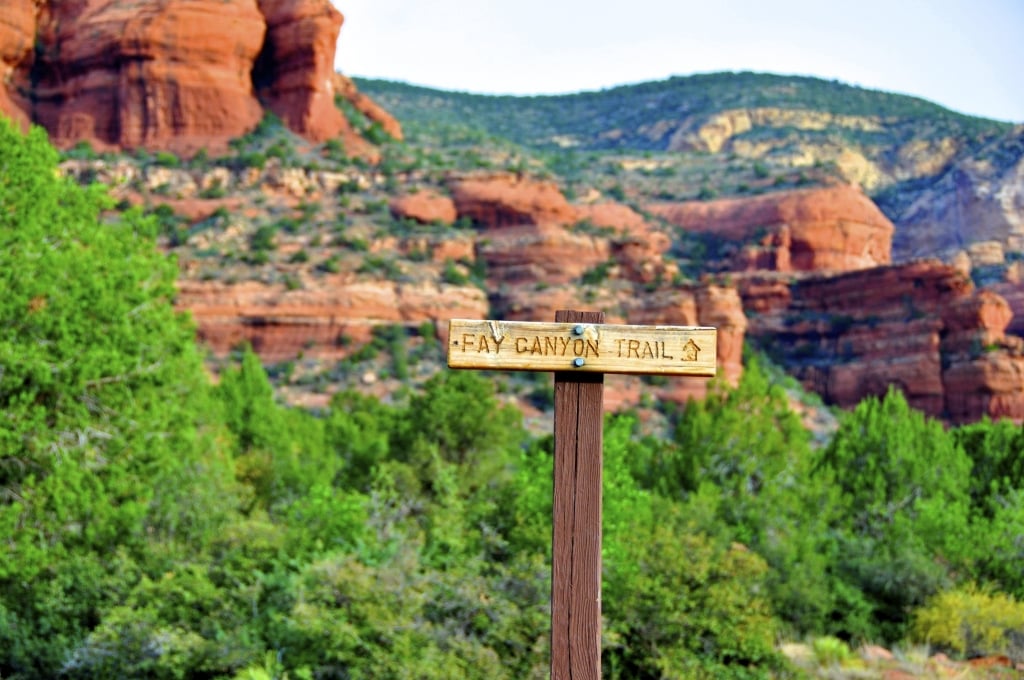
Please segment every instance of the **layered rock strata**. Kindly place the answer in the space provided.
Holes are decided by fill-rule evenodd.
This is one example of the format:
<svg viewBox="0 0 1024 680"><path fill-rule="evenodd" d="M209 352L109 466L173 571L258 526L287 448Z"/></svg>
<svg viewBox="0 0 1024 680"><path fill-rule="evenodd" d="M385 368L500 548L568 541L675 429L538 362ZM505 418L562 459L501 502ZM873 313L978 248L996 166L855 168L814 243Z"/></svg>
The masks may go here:
<svg viewBox="0 0 1024 680"><path fill-rule="evenodd" d="M398 324L416 327L427 320L444 332L449 318L486 318L488 301L480 289L470 286L399 284L387 281L353 281L329 280L317 288L290 291L283 287L251 282L229 285L218 282L182 281L179 285L177 307L189 311L197 324L200 338L216 354L224 355L243 342L248 342L266 363L293 359L299 355L331 360L343 358L355 348L370 341L374 327L385 324Z"/></svg>
<svg viewBox="0 0 1024 680"><path fill-rule="evenodd" d="M870 269L828 278L814 277L790 284L788 298L758 280L754 286L740 285L745 303L763 311L750 317L749 333L808 388L822 395L828 402L851 408L867 396L882 396L891 385L902 391L910 404L928 414L955 423L971 422L985 416L1024 421L1024 356L1021 339L1005 334L1012 314L1005 300L991 291L978 291L962 272L936 261L920 261L902 265Z"/></svg>
<svg viewBox="0 0 1024 680"><path fill-rule="evenodd" d="M66 148L85 141L98 150L165 149L186 155L203 148L216 152L225 149L228 141L252 130L264 115L264 107L277 114L293 131L315 142L341 136L354 154L370 152L334 103L335 94L353 99L360 110L370 111L400 134L397 124L348 84L340 93L333 72L335 45L343 18L328 0L145 0L129 3L106 0L12 0L0 15L0 111L24 125L32 121L46 128L55 146Z"/></svg>

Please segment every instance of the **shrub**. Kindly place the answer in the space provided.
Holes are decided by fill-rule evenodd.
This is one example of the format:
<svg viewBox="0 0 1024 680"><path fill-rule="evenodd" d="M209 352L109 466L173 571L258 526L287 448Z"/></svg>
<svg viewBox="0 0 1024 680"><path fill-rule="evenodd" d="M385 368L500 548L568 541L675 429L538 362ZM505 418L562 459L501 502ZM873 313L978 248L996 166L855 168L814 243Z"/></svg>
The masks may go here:
<svg viewBox="0 0 1024 680"><path fill-rule="evenodd" d="M154 162L159 166L171 168L176 168L180 166L180 159L173 153L166 151L160 151L155 154Z"/></svg>
<svg viewBox="0 0 1024 680"><path fill-rule="evenodd" d="M469 276L465 273L456 265L454 261L450 259L445 259L444 268L442 272L442 281L449 284L459 286L466 285L469 281Z"/></svg>
<svg viewBox="0 0 1024 680"><path fill-rule="evenodd" d="M914 639L969 657L988 655L1008 655L1016 662L1024 662L1024 604L1003 593L989 593L970 585L965 587L940 593L915 612L912 633Z"/></svg>
<svg viewBox="0 0 1024 680"><path fill-rule="evenodd" d="M250 246L253 251L268 251L273 250L275 246L274 242L274 238L276 231L276 227L269 225L265 225L258 228L250 238Z"/></svg>
<svg viewBox="0 0 1024 680"><path fill-rule="evenodd" d="M610 270L614 263L607 261L597 265L583 273L581 277L581 283L584 285L599 285L605 281L608 277Z"/></svg>
<svg viewBox="0 0 1024 680"><path fill-rule="evenodd" d="M836 665L841 665L848 661L852 656L850 648L844 641L832 636L826 636L815 638L812 643L812 648L815 658L819 665L827 666Z"/></svg>

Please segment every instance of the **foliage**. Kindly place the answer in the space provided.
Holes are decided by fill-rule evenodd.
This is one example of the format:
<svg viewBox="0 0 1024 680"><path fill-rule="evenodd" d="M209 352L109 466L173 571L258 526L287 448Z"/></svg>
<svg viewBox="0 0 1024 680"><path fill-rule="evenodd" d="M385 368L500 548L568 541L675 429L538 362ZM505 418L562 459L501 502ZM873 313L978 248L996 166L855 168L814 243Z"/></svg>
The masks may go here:
<svg viewBox="0 0 1024 680"><path fill-rule="evenodd" d="M1009 655L1014 662L1024 661L1024 604L1004 594L987 592L972 585L939 593L915 611L912 632L915 639L964 656Z"/></svg>
<svg viewBox="0 0 1024 680"><path fill-rule="evenodd" d="M840 665L850 660L853 655L847 643L833 636L824 636L815 638L812 642L812 649L815 658L818 664L827 666L836 665Z"/></svg>
<svg viewBox="0 0 1024 680"><path fill-rule="evenodd" d="M611 420L606 426L605 462L604 553L605 582L603 595L605 631L603 658L610 678L755 678L787 667L774 649L778 625L765 594L767 566L763 559L738 543L708 536L687 518L688 509L640 488L629 471L629 461L636 453L630 437L634 422L623 418Z"/></svg>
<svg viewBox="0 0 1024 680"><path fill-rule="evenodd" d="M823 450L817 464L818 471L830 479L841 492L833 525L837 541L839 578L857 589L870 609L877 629L861 630L846 628L846 634L881 634L885 639L896 640L903 635L909 609L918 606L951 583L950 566L969 559L969 496L970 460L941 424L910 408L901 392L891 390L883 399L867 398L843 422L831 444Z"/></svg>
<svg viewBox="0 0 1024 680"><path fill-rule="evenodd" d="M765 579L776 610L796 632L825 631L841 610L853 616L857 610L847 607L828 567L833 552L827 524L832 500L830 487L811 474L811 453L808 434L788 405L787 393L770 375L760 358L750 353L740 385L734 390L717 384L705 400L688 402L677 417L673 442L667 443L647 440L631 458L634 472L644 485L666 497L685 504L702 529L725 540L739 542L761 555L772 566Z"/></svg>
<svg viewBox="0 0 1024 680"><path fill-rule="evenodd" d="M85 190L57 177L56 155L38 128L24 137L0 120L0 277L4 294L0 307L0 528L7 541L0 568L0 672L8 676L53 676L84 655L98 623L146 576L153 577L175 560L158 557L170 545L204 547L233 515L237 490L229 457L216 444L224 429L219 426L188 321L170 306L177 267L153 248L156 225L134 209L103 225L98 216L110 204L99 186Z"/></svg>
<svg viewBox="0 0 1024 680"><path fill-rule="evenodd" d="M478 143L487 135L497 136L525 146L565 153L558 145L558 140L571 139L576 142L575 153L599 149L652 150L662 148L668 138L648 134L649 127L664 119L665 111L685 111L687 116L696 119L726 110L764 107L819 111L852 116L881 116L891 122L891 138L864 140L875 145L898 144L906 133L990 137L1010 129L1008 124L965 116L920 99L876 91L823 79L744 72L702 74L566 95L523 97L483 95L444 91L383 80L356 78L357 86L398 117L409 130L450 126L452 120L469 121ZM836 126L828 134L851 134ZM616 130L615 136L605 133Z"/></svg>
<svg viewBox="0 0 1024 680"><path fill-rule="evenodd" d="M384 399L341 390L317 413L281 404L256 354L248 346L219 363L216 386L206 376L190 322L173 309L175 263L156 252L154 237L183 229L170 208L115 211L100 187L78 188L55 173L57 156L37 129L26 137L0 122L0 467L0 676L19 679L57 677L401 678L406 677L533 678L547 675L552 483L551 437L532 438L487 375L446 371L415 387L404 326L379 328L361 359L389 351L392 372L410 383ZM670 417L669 436L642 435L635 417L609 416L604 427L604 662L609 678L752 678L792 674L774 647L781 634L836 635L819 653L838 654L851 639L898 639L912 622L917 635L966 654L1020 645L1019 598L1024 585L1022 431L1011 424L985 422L950 431L909 408L899 393L865 402L845 417L832 442L817 451L789 405L788 385L752 354L738 388L720 384ZM276 123L270 119L242 142L265 151ZM278 226L269 225L256 240L269 252ZM418 335L432 339L436 329L424 324Z"/></svg>

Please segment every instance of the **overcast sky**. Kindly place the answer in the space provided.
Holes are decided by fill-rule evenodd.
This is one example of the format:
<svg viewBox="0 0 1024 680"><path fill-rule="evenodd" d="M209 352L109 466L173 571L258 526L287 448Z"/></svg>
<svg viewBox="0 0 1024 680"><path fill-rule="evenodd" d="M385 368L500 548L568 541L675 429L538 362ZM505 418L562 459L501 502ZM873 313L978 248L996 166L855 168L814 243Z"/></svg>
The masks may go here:
<svg viewBox="0 0 1024 680"><path fill-rule="evenodd" d="M633 0L624 3L605 0L431 0L332 0L346 17L338 46L337 68L347 75L390 79L442 89L501 94L546 94L575 92L682 75L720 71L751 71L819 76L869 88L919 96L960 112L1024 124L1024 0L859 0L853 3L824 0Z"/></svg>

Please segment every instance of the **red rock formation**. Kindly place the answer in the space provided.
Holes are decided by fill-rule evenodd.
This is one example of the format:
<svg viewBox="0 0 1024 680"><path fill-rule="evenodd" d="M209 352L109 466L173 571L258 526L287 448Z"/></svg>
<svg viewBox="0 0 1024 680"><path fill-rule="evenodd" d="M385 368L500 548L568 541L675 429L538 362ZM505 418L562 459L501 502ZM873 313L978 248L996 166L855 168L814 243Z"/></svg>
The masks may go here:
<svg viewBox="0 0 1024 680"><path fill-rule="evenodd" d="M717 327L717 352L720 371L719 375L732 385L737 385L742 374L742 352L748 321L743 311L741 299L736 289L709 285L696 288L696 293L699 325Z"/></svg>
<svg viewBox="0 0 1024 680"><path fill-rule="evenodd" d="M594 296L585 300L581 299L579 287L571 284L538 287L531 285L505 287L493 295L493 312L500 318L517 321L554 321L556 311L566 309L601 310L606 312L605 323L624 323L625 319L616 312L620 302L613 292L605 290L596 291Z"/></svg>
<svg viewBox="0 0 1024 680"><path fill-rule="evenodd" d="M789 304L766 306L767 312L750 317L750 333L808 387L833 404L851 408L868 395L882 396L891 385L900 388L911 405L931 415L959 424L984 417L1007 417L1024 422L1024 356L1019 339L1004 335L1012 314L1006 301L991 291L976 291L968 278L955 268L932 260L919 262L860 271L829 278L809 278L791 285Z"/></svg>
<svg viewBox="0 0 1024 680"><path fill-rule="evenodd" d="M750 271L760 269L779 271L847 271L886 264L891 261L892 224L869 198L855 188L846 185L781 192L749 198L654 204L647 207L651 212L686 230L713 235L744 246L728 265L728 269Z"/></svg>
<svg viewBox="0 0 1024 680"><path fill-rule="evenodd" d="M456 180L451 183L452 196L459 216L468 217L486 229L499 229L512 226L550 224L566 225L576 223L579 213L568 202L553 182L537 181L510 174L498 174L478 177L469 177Z"/></svg>
<svg viewBox="0 0 1024 680"><path fill-rule="evenodd" d="M402 141L404 136L399 122L391 115L369 97L358 91L352 80L339 73L335 72L332 76L332 85L336 94L341 96L352 104L354 108L365 116L370 121L379 125L383 131L396 140Z"/></svg>
<svg viewBox="0 0 1024 680"><path fill-rule="evenodd" d="M455 205L451 198L429 190L424 190L394 197L389 203L389 208L393 216L399 219L410 219L422 224L439 223L449 225L455 222L457 215Z"/></svg>
<svg viewBox="0 0 1024 680"><path fill-rule="evenodd" d="M613 259L621 265L621 277L643 283L670 282L678 273L678 267L672 262L666 262L662 256L671 248L671 238L663 232L656 230L638 213L628 206L613 202L577 206L577 216L581 224L588 224L595 229L609 231Z"/></svg>
<svg viewBox="0 0 1024 680"><path fill-rule="evenodd" d="M577 279L590 269L609 260L609 241L591 235L572 232L559 225L546 224L510 227L494 232L478 242L476 256L486 262L488 280L496 289L504 284L515 285L542 285L546 286L567 283Z"/></svg>
<svg viewBox="0 0 1024 680"><path fill-rule="evenodd" d="M301 135L318 142L337 136L348 129L348 123L334 103L333 66L335 47L343 18L328 0L259 0L259 9L266 21L266 39L252 75L259 97L291 129Z"/></svg>
<svg viewBox="0 0 1024 680"><path fill-rule="evenodd" d="M676 265L661 258L671 245L668 235L652 228L643 217L627 206L615 203L572 206L555 184L507 174L462 178L452 182L451 189L458 216L471 218L487 234L478 248L478 256L487 262L489 281L495 286L531 282L546 285L568 283L597 266L615 262L617 277L640 282L670 281L678 271Z"/></svg>
<svg viewBox="0 0 1024 680"><path fill-rule="evenodd" d="M258 122L263 112L253 93L250 73L265 36L264 19L250 0L154 2L127 5L111 0L83 0L69 3L49 3L43 7L38 38L40 45L34 71L40 75L33 89L33 119L45 127L57 146L69 146L84 139L101 148L128 147L171 148L185 152L203 147L222 147L229 138L243 134Z"/></svg>
<svg viewBox="0 0 1024 680"><path fill-rule="evenodd" d="M146 0L130 3L107 0L11 0L0 11L0 110L24 125L30 120L46 127L55 145L65 148L83 140L102 150L129 148L167 149L187 155L200 149L223 150L229 140L252 130L262 117L264 104L294 131L316 142L340 136L351 153L373 157L370 145L353 130L333 101L338 93L397 138L401 129L384 111L333 72L335 45L343 18L328 0L245 0Z"/></svg>
<svg viewBox="0 0 1024 680"><path fill-rule="evenodd" d="M22 93L28 84L27 72L33 55L36 29L36 9L34 0L7 0L0 12L0 114L5 114L26 130L28 126L30 108Z"/></svg>
<svg viewBox="0 0 1024 680"><path fill-rule="evenodd" d="M456 317L486 318L487 301L482 291L474 287L396 284L391 282L354 282L332 281L330 287L291 291L254 282L231 285L186 280L179 283L178 308L190 311L197 324L199 336L216 354L223 355L243 341L248 341L266 362L293 359L302 352L306 356L333 359L344 357L350 349L369 341L374 326L398 323L414 326L426 321L435 322L440 330L445 320Z"/></svg>
<svg viewBox="0 0 1024 680"><path fill-rule="evenodd" d="M735 387L742 375L742 350L748 322L744 313L741 299L736 289L712 285L701 285L692 287L664 290L627 302L627 319L630 324L659 325L712 326L718 330L717 354L720 377ZM707 379L679 378L672 380L668 387L661 390L661 396L679 402L692 398L702 398L706 393Z"/></svg>

